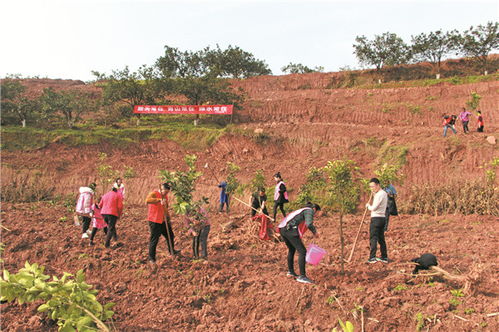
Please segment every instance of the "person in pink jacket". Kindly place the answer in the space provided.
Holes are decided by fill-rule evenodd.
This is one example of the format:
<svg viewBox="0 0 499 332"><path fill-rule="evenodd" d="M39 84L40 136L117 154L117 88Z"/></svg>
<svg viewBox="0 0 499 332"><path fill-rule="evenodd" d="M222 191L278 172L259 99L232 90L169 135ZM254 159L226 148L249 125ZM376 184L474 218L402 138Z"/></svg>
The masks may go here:
<svg viewBox="0 0 499 332"><path fill-rule="evenodd" d="M96 234L99 229L103 229L105 234L107 234L108 228L107 230L107 225L101 213L101 209L99 204L95 203L94 203L92 207L93 212L92 223L92 231L90 237L90 245L94 245L93 241Z"/></svg>
<svg viewBox="0 0 499 332"><path fill-rule="evenodd" d="M116 229L116 223L119 217L121 216L123 208L123 199L122 195L118 192L116 188L114 188L104 195L101 199L100 205L101 209L101 213L104 219L108 226L108 230L105 244L106 248L110 247L111 238L117 240Z"/></svg>

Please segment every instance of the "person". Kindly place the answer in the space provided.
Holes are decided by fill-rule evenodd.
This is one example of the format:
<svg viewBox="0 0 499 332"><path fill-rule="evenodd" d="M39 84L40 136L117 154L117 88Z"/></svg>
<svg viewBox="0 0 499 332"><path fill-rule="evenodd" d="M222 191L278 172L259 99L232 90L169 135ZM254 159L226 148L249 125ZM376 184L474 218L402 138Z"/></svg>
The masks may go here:
<svg viewBox="0 0 499 332"><path fill-rule="evenodd" d="M221 187L220 198L220 205L219 212L223 212L223 208L225 204L226 207L226 211L228 214L229 210L229 196L226 191L227 186L227 182L226 181L222 181L218 186L220 189Z"/></svg>
<svg viewBox="0 0 499 332"><path fill-rule="evenodd" d="M125 196L125 187L123 183L121 178L116 178L115 183L114 182L113 187L117 189L118 193L120 193L122 196L124 200Z"/></svg>
<svg viewBox="0 0 499 332"><path fill-rule="evenodd" d="M457 134L457 132L454 127L455 120L454 117L456 116L452 115L450 116L448 115L444 115L443 118L443 127L444 125L443 137L446 137L447 131L449 128L455 133L453 134Z"/></svg>
<svg viewBox="0 0 499 332"><path fill-rule="evenodd" d="M368 202L366 206L371 212L370 237L370 256L367 262L370 263L375 263L379 261L384 263L388 263L387 249L384 234L386 220L385 216L387 208L388 195L385 191L381 189L380 182L378 178L372 178L369 182L369 187L374 195L372 206ZM377 244L380 244L381 258L376 258Z"/></svg>
<svg viewBox="0 0 499 332"><path fill-rule="evenodd" d="M82 217L82 239L85 239L89 237L87 232L88 232L90 226L92 209L94 195L94 191L96 187L96 183L92 183L87 187L79 187L79 195L77 200L76 209L75 207L76 214Z"/></svg>
<svg viewBox="0 0 499 332"><path fill-rule="evenodd" d="M438 264L436 256L430 253L426 253L417 258L412 259L411 261L417 264L414 269L412 273L416 274L421 270L429 270L431 266L438 266Z"/></svg>
<svg viewBox="0 0 499 332"><path fill-rule="evenodd" d="M185 219L186 226L188 227L188 234L192 234L193 248L193 255L194 259L207 259L208 255L207 248L207 243L208 237L210 230L210 224L207 211L201 207L200 208L191 210L186 214ZM199 256L199 247L201 243L201 256Z"/></svg>
<svg viewBox="0 0 499 332"><path fill-rule="evenodd" d="M388 198L386 211L385 216L385 222L384 231L387 232L388 230L389 219L391 215L397 216L398 214L398 210L396 204L396 200L397 192L394 186L391 183L386 187L382 189L387 193L387 198Z"/></svg>
<svg viewBox="0 0 499 332"><path fill-rule="evenodd" d="M116 226L117 220L119 219L123 211L123 197L114 186L109 192L102 196L100 204L101 209L101 213L105 221L108 226L108 231L106 237L105 247L110 248L111 239L113 238L117 241Z"/></svg>
<svg viewBox="0 0 499 332"><path fill-rule="evenodd" d="M156 250L158 241L160 236L163 235L166 240L169 253L173 256L180 252L174 249L174 240L175 238L171 224L171 218L169 213L168 198L168 194L171 190L169 183L163 183L160 187L160 191L153 191L148 194L145 201L148 207L148 214L147 218L150 230L149 249L148 259L151 264L156 264Z"/></svg>
<svg viewBox="0 0 499 332"><path fill-rule="evenodd" d="M251 217L254 217L258 210L260 209L260 213L262 213L268 216L268 211L266 207L266 205L267 197L265 192L265 188L261 187L262 188L259 188L257 192L254 192L251 196L250 200L251 212Z"/></svg>
<svg viewBox="0 0 499 332"><path fill-rule="evenodd" d="M318 232L313 224L314 216L318 218L318 213L321 209L319 205L308 202L304 208L292 212L286 216L278 226L279 231L288 249L287 263L288 267L287 276L295 277L298 282L310 284L314 282L306 276L305 264L306 254L305 247L301 239L308 228L311 230L315 237L319 236ZM298 260L300 275L297 275L294 270L294 257L296 250L299 253Z"/></svg>
<svg viewBox="0 0 499 332"><path fill-rule="evenodd" d="M288 195L285 183L282 178L282 177L279 171L274 175L274 179L276 183L276 184L274 192L274 200L273 219L276 220L277 212L277 208L281 208L280 209L283 215L283 217L287 217L284 208L284 204L289 202L288 197Z"/></svg>
<svg viewBox="0 0 499 332"><path fill-rule="evenodd" d="M469 118L472 114L463 107L462 110L462 111L459 115L459 119L461 120L463 127L463 131L465 134L469 132L468 124L470 119Z"/></svg>
<svg viewBox="0 0 499 332"><path fill-rule="evenodd" d="M93 241L96 234L99 229L103 229L105 234L107 235L107 231L108 231L107 225L101 213L101 209L98 203L94 203L92 207L93 214L92 221L92 231L90 237L90 245L94 245ZM101 200L96 200L99 201Z"/></svg>
<svg viewBox="0 0 499 332"><path fill-rule="evenodd" d="M479 132L483 132L484 130L484 123L481 111L478 111L477 113L478 117L477 122L478 126L477 131Z"/></svg>

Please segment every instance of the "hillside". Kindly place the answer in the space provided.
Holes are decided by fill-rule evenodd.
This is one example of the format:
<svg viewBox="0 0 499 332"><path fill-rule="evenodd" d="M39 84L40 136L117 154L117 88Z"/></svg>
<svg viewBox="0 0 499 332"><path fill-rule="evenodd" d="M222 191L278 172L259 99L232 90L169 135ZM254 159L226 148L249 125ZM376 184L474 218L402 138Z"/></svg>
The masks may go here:
<svg viewBox="0 0 499 332"><path fill-rule="evenodd" d="M440 331L494 331L499 329L498 316L486 316L497 311L499 294L497 256L498 217L490 215L403 215L393 219L387 236L390 264L365 264L368 248L368 226L363 227L357 251L344 276L339 273L339 240L337 216L331 214L316 221L322 236L317 241L306 235L305 245L315 242L329 252L327 258L317 267L308 266L309 276L318 283L312 286L298 284L285 277L286 250L282 243L259 240L243 205L234 202L230 215L216 213L218 192L217 180L204 165L208 164L220 180L226 176L228 160L241 166L240 180L248 184L257 169L263 169L269 186L274 172L281 171L294 200L309 168L323 166L330 160L345 158L355 160L365 177L371 177L373 169L384 162L401 163L405 182L398 186L400 207L404 208L416 185L436 186L447 183L485 179L483 165L499 155L497 145L485 140L489 135L499 139L499 81L496 74L486 81L470 83L444 81L426 86L421 82L386 83L370 87L330 88L338 73L316 73L299 75L257 77L232 83L246 92L245 108L236 114L234 124L225 127L206 122L197 129L175 118L163 124L146 118L140 127L121 125L111 128L86 124L79 129L54 131L13 128L2 128L2 187L31 183L40 188L54 188L55 197L44 203L3 203L2 220L9 231L2 230L2 241L5 245L4 267L14 273L28 260L47 266L47 273L59 274L85 269L88 281L100 291L99 301L117 303L113 326L119 331L332 331L339 319L352 321L358 331L363 324L366 331L414 331L417 327ZM183 156L194 152L198 157L197 167L203 174L197 185L197 194L209 196L212 213L208 262L191 261L191 243L178 216L174 216L174 226L182 256L175 261L166 254L164 241L158 245L159 271L154 275L147 266L148 227L144 220L146 211L143 201L149 191L158 187L158 171L184 169ZM73 201L79 187L95 180L100 153L107 153L106 163L123 174L127 168L134 171L134 176L126 179L127 193L125 214L118 224L119 244L105 251L100 232L95 248L80 239L79 229L71 223ZM429 251L438 256L441 267L455 274L478 276L472 292L456 299L451 291L463 286L437 277L411 277L409 260ZM2 304L1 331L56 331L55 323L37 312L34 304ZM485 117L485 133L476 133L474 117L470 123L471 134L464 135L458 123L458 134L442 138L441 114L459 112L473 91L483 96L479 105ZM361 217L357 215L345 218L346 251L350 251ZM32 84L33 91L46 85L98 89L94 86L75 82L42 80Z"/></svg>

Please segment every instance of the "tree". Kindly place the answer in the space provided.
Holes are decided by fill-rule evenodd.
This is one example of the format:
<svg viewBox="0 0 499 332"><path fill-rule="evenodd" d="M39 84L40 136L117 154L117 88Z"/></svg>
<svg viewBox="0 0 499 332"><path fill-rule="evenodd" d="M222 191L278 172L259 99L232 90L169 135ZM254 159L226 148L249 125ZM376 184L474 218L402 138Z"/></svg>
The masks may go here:
<svg viewBox="0 0 499 332"><path fill-rule="evenodd" d="M477 109L479 106L480 101L482 97L477 93L472 91L470 95L471 99L465 103L473 111L477 110Z"/></svg>
<svg viewBox="0 0 499 332"><path fill-rule="evenodd" d="M195 163L198 157L194 155L186 155L184 159L188 167L187 172L177 171L171 171L161 170L160 175L163 182L167 182L170 186L173 193L176 199L176 203L172 206L177 214L186 214L191 211L196 212L198 207L208 202L208 198L204 197L200 200L196 201L193 200L193 194L195 190L195 181L203 174L196 170Z"/></svg>
<svg viewBox="0 0 499 332"><path fill-rule="evenodd" d="M19 120L23 128L26 127L26 122L39 110L40 106L38 98L31 98L25 95L26 88L19 80L5 79L0 82L0 107L4 112L11 113Z"/></svg>
<svg viewBox="0 0 499 332"><path fill-rule="evenodd" d="M250 184L250 189L253 191L251 192L256 192L262 189L262 188L265 189L265 177L262 169L260 169L256 171L254 176Z"/></svg>
<svg viewBox="0 0 499 332"><path fill-rule="evenodd" d="M81 115L96 110L99 106L99 101L93 93L74 90L61 91L57 92L52 88L45 88L41 97L40 98L42 105L42 111L47 115L60 113L63 117L68 127L69 128L73 128L77 122L81 120Z"/></svg>
<svg viewBox="0 0 499 332"><path fill-rule="evenodd" d="M256 59L253 54L247 52L236 46L234 47L230 45L224 51L217 44L216 49L211 49L208 47L204 49L201 56L207 67L211 73L215 73L218 77L237 78L247 78L262 75L271 75L272 73L264 61Z"/></svg>
<svg viewBox="0 0 499 332"><path fill-rule="evenodd" d="M393 33L386 32L381 35L376 35L373 40L369 40L364 36L357 36L355 40L357 44L353 44L354 49L354 53L357 57L360 63L364 65L374 65L378 71L385 65L394 65L406 63L410 56L409 48L400 37Z"/></svg>
<svg viewBox="0 0 499 332"><path fill-rule="evenodd" d="M329 179L327 190L328 190L328 196L326 205L335 211L339 213L339 226L341 253L341 272L344 273L344 248L343 225L343 217L345 214L355 212L359 201L360 190L359 169L352 160L336 160L334 161L329 161L324 169Z"/></svg>
<svg viewBox="0 0 499 332"><path fill-rule="evenodd" d="M457 31L455 30L448 32L444 32L438 29L437 31L428 33L422 33L416 36L412 36L412 45L411 50L413 58L418 61L426 61L430 62L434 65L436 73L440 74L440 67L442 59L458 49L459 35Z"/></svg>
<svg viewBox="0 0 499 332"><path fill-rule="evenodd" d="M485 25L479 25L476 27L471 26L469 29L464 32L460 39L461 51L464 55L475 58L480 66L486 70L487 70L488 60L488 55L490 52L499 48L499 22L489 22Z"/></svg>
<svg viewBox="0 0 499 332"><path fill-rule="evenodd" d="M227 183L226 192L228 196L230 196L238 191L239 188L242 188L241 185L240 181L237 179L236 174L240 169L240 167L234 163L230 162L227 162L228 173L227 178Z"/></svg>
<svg viewBox="0 0 499 332"><path fill-rule="evenodd" d="M201 77L193 77L177 79L174 83L174 88L177 93L184 95L187 99L189 104L194 105L201 105L209 103L214 104L232 104L239 105L242 101L242 96L236 93L234 93L230 86L230 83L223 79L215 78L209 75Z"/></svg>
<svg viewBox="0 0 499 332"><path fill-rule="evenodd" d="M153 67L142 66L135 72L130 71L127 65L123 70L113 70L111 75L107 75L94 71L92 72L98 81L103 81L103 99L105 104L110 105L116 103L123 103L129 106L129 116L133 115L133 107L136 105L148 105L155 104L156 98L160 96L161 92L167 94L171 91L171 85L167 82L158 80L158 74ZM140 122L140 113L137 116L137 126Z"/></svg>
<svg viewBox="0 0 499 332"><path fill-rule="evenodd" d="M281 71L285 73L295 74L299 74L317 72L323 72L325 68L321 66L317 66L313 69L300 63L295 64L290 62L288 65L281 68Z"/></svg>
<svg viewBox="0 0 499 332"><path fill-rule="evenodd" d="M106 153L102 152L98 155L99 162L97 165L96 170L99 181L100 186L102 191L103 196L106 192L106 191L111 189L111 185L119 175L119 172L112 167L111 165L107 164L107 159L108 157Z"/></svg>
<svg viewBox="0 0 499 332"><path fill-rule="evenodd" d="M209 74L209 69L207 66L206 61L202 61L204 56L202 51L195 52L187 51L182 52L178 48L174 48L166 45L164 48L165 50L164 55L157 59L155 65L163 78L178 78L201 77Z"/></svg>
<svg viewBox="0 0 499 332"><path fill-rule="evenodd" d="M397 165L385 163L375 170L374 169L374 173L379 180L382 188L386 188L389 184L398 183L402 183L404 176L400 171L401 165ZM365 180L366 188L368 188L369 180Z"/></svg>
<svg viewBox="0 0 499 332"><path fill-rule="evenodd" d="M169 82L175 92L185 96L190 104L195 105L200 105L209 103L214 104L235 104L236 108L243 98L241 94L235 93L227 80L221 78L225 69L222 67L217 67L213 64L218 55L209 55L210 49L195 52L187 51L182 52L176 48L165 46L165 54L156 61L156 67L160 73L160 77L163 82ZM196 119L194 122L196 125L200 115L196 115Z"/></svg>

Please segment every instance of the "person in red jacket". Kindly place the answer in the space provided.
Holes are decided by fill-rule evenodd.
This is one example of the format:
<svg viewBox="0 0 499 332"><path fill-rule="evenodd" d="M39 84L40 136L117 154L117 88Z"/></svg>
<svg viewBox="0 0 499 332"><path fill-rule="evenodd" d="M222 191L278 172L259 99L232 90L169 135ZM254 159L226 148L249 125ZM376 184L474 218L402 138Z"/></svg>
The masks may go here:
<svg viewBox="0 0 499 332"><path fill-rule="evenodd" d="M123 210L123 198L121 194L117 192L117 188L113 188L113 189L104 195L101 199L101 204L100 202L101 210L101 214L108 226L108 232L106 238L105 247L108 248L110 247L111 238L117 238L116 233L116 223L118 219L121 215Z"/></svg>
<svg viewBox="0 0 499 332"><path fill-rule="evenodd" d="M149 251L149 255L148 259L150 263L155 264L156 260L156 249L159 238L162 234L166 239L169 253L173 256L180 252L174 249L174 235L170 220L170 216L168 208L168 194L170 190L170 186L166 183L163 183L160 188L160 191L154 191L148 194L145 202L148 206L148 219L150 231Z"/></svg>

